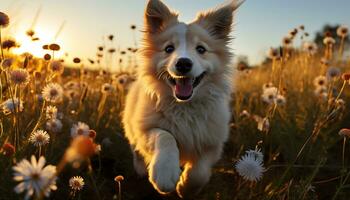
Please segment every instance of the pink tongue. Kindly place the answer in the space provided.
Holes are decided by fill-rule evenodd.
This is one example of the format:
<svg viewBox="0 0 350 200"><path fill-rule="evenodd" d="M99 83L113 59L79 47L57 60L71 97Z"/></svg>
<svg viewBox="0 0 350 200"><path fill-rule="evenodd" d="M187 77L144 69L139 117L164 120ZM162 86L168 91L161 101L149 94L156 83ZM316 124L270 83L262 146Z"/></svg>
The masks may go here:
<svg viewBox="0 0 350 200"><path fill-rule="evenodd" d="M185 78L181 79L177 79L176 82L175 88L175 92L177 96L186 97L187 97L191 95L193 90L192 81L190 78Z"/></svg>

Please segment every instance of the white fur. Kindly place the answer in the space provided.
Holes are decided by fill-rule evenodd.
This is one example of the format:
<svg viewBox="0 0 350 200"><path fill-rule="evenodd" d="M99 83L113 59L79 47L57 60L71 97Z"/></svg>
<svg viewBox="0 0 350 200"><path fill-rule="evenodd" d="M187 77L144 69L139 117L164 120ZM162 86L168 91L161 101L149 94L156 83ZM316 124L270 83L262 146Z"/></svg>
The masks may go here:
<svg viewBox="0 0 350 200"><path fill-rule="evenodd" d="M144 175L147 167L150 182L161 194L176 190L180 197L194 196L210 180L211 168L220 158L223 146L228 137L229 131L230 111L229 104L231 95L232 75L229 65L231 54L227 46L229 40L227 28L222 25L222 20L232 16L234 6L230 5L216 11L210 11L199 16L198 20L190 24L181 23L177 21L177 15L171 12L158 0L150 0L146 12L146 23L149 33L145 33L145 44L141 50L143 54L143 64L138 70L139 77L131 87L127 96L123 120L126 135L134 152L134 165L136 170L140 175ZM180 102L173 96L173 87L167 80L157 75L163 71L167 71L172 76L175 61L181 57L190 58L194 64L191 73L194 78L204 71L208 72L197 87L196 87L190 100L185 102ZM176 51L170 55L163 52L164 47L170 43L176 45ZM196 45L206 46L208 52L204 55L199 55L196 51ZM214 24L220 22L219 29L215 32L210 32L212 27L218 27ZM231 20L224 20L230 26ZM185 168L181 173L180 166ZM162 30L158 32L160 28L154 26L161 26ZM223 9L225 15L220 13Z"/></svg>

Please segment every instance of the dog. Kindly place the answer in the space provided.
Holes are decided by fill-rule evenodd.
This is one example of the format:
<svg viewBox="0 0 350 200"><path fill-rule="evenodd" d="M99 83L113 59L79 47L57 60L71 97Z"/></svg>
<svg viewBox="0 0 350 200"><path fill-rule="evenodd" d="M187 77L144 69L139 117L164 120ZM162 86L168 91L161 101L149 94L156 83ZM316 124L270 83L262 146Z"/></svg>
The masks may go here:
<svg viewBox="0 0 350 200"><path fill-rule="evenodd" d="M195 20L187 24L178 21L178 14L172 11L160 0L149 0L145 9L144 20L143 42L140 50L141 64L137 70L137 79L131 86L126 98L125 108L123 114L123 123L125 134L132 148L134 168L139 175L144 176L148 174L149 180L159 193L164 194L176 191L179 197L186 198L197 194L210 179L212 166L220 159L224 143L228 139L229 131L229 124L231 115L229 106L232 92L232 83L233 71L231 67L232 54L228 46L231 40L230 34L233 21L234 12L242 2L232 1L217 8L206 12L199 13Z"/></svg>

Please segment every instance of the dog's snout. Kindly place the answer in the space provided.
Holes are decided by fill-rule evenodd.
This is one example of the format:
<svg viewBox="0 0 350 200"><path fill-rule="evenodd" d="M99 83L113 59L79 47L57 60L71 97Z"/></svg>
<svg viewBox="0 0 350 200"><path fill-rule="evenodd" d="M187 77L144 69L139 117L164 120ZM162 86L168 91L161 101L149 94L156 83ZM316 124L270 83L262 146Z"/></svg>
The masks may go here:
<svg viewBox="0 0 350 200"><path fill-rule="evenodd" d="M192 62L189 58L180 58L177 62L175 66L177 71L183 74L185 74L191 71L193 63Z"/></svg>

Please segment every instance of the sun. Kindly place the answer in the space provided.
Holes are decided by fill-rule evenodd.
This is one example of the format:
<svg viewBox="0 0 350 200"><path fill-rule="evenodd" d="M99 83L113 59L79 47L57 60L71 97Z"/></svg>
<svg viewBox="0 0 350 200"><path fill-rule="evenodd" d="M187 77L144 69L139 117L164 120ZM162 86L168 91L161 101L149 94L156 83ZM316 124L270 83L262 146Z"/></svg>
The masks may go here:
<svg viewBox="0 0 350 200"><path fill-rule="evenodd" d="M62 46L62 42L58 40L55 41L54 38L55 33L48 30L46 30L42 28L35 28L35 37L39 38L40 39L36 41L32 41L30 37L26 35L26 31L21 31L14 35L14 36L16 40L20 45L20 47L13 50L13 53L17 54L21 54L26 52L30 53L36 57L43 57L46 53L52 53L48 51L43 49L42 46L46 44L57 43L61 46ZM61 57L63 54L62 49L61 51L55 52L55 57Z"/></svg>

